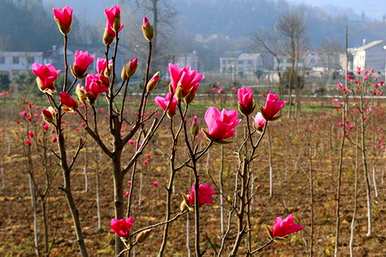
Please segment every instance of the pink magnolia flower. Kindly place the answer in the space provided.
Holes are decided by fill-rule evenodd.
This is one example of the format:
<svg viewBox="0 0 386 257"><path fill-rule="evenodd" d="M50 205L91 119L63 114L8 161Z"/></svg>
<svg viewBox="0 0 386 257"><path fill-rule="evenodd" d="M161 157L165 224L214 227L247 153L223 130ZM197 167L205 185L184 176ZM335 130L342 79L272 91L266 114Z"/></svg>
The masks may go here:
<svg viewBox="0 0 386 257"><path fill-rule="evenodd" d="M94 56L89 54L87 51L76 51L75 54L74 62L72 68L72 72L75 77L79 79L83 78L85 75L89 66L93 63L94 59Z"/></svg>
<svg viewBox="0 0 386 257"><path fill-rule="evenodd" d="M131 217L119 219L115 219L115 218L111 220L111 228L112 232L113 232L120 237L128 238L126 237L128 237L133 226L135 221L133 217L129 216Z"/></svg>
<svg viewBox="0 0 386 257"><path fill-rule="evenodd" d="M58 138L57 137L56 135L52 135L51 138L51 142L53 143L57 143Z"/></svg>
<svg viewBox="0 0 386 257"><path fill-rule="evenodd" d="M154 188L158 188L160 186L160 182L157 180L153 180L151 183L152 187Z"/></svg>
<svg viewBox="0 0 386 257"><path fill-rule="evenodd" d="M59 95L61 104L65 107L68 108L68 111L74 110L78 107L78 103L76 101L69 93L65 92L60 92L60 94Z"/></svg>
<svg viewBox="0 0 386 257"><path fill-rule="evenodd" d="M280 110L284 108L285 104L285 101L280 100L278 95L274 93L270 92L269 92L267 96L265 104L261 111L263 116L267 121L276 119L276 116Z"/></svg>
<svg viewBox="0 0 386 257"><path fill-rule="evenodd" d="M122 30L123 29L123 25L121 23L121 9L119 5L118 5L113 6L113 7L105 9L106 23L106 27L114 32L118 32Z"/></svg>
<svg viewBox="0 0 386 257"><path fill-rule="evenodd" d="M123 194L123 197L128 198L129 198L130 194L130 192L129 191L125 191Z"/></svg>
<svg viewBox="0 0 386 257"><path fill-rule="evenodd" d="M28 139L25 139L23 143L25 144L23 145L31 146L32 144L32 140L30 138L26 138Z"/></svg>
<svg viewBox="0 0 386 257"><path fill-rule="evenodd" d="M254 100L253 89L249 87L245 87L238 89L237 93L239 108L242 113L246 115L248 115L252 113L254 108Z"/></svg>
<svg viewBox="0 0 386 257"><path fill-rule="evenodd" d="M85 88L86 92L91 103L93 103L101 93L107 93L109 88L109 79L103 75L99 74L88 74L86 77Z"/></svg>
<svg viewBox="0 0 386 257"><path fill-rule="evenodd" d="M355 68L355 73L359 75L361 75L364 70L364 69L358 66L358 67Z"/></svg>
<svg viewBox="0 0 386 257"><path fill-rule="evenodd" d="M30 131L27 131L27 137L31 139L33 138L35 134L34 133L32 130L28 130Z"/></svg>
<svg viewBox="0 0 386 257"><path fill-rule="evenodd" d="M59 75L60 71L56 69L53 65L49 64L45 65L44 64L34 63L32 66L32 71L35 76L37 76L37 79L36 79L39 89L43 92L51 93L55 91L55 86L54 84L57 79Z"/></svg>
<svg viewBox="0 0 386 257"><path fill-rule="evenodd" d="M98 74L104 74L105 71L107 67L107 60L104 58L97 58L96 63L96 70Z"/></svg>
<svg viewBox="0 0 386 257"><path fill-rule="evenodd" d="M341 93L346 95L351 93L351 91L347 86L340 82L337 82L336 86L337 88Z"/></svg>
<svg viewBox="0 0 386 257"><path fill-rule="evenodd" d="M209 107L205 114L205 121L209 130L206 133L211 140L220 141L233 137L235 133L235 127L241 122L238 118L238 112L234 110L229 110L223 109L220 113L220 110L215 107Z"/></svg>
<svg viewBox="0 0 386 257"><path fill-rule="evenodd" d="M155 103L164 111L168 110L167 111L168 116L171 117L175 114L177 104L177 100L176 97L169 92L170 93L167 93L165 97L163 97L159 96L155 97Z"/></svg>
<svg viewBox="0 0 386 257"><path fill-rule="evenodd" d="M55 22L56 22L61 33L65 35L69 33L71 30L72 19L73 11L71 7L66 6L62 8L53 8L53 15Z"/></svg>
<svg viewBox="0 0 386 257"><path fill-rule="evenodd" d="M20 112L19 115L21 117L27 121L30 122L32 121L32 117L31 113L24 110Z"/></svg>
<svg viewBox="0 0 386 257"><path fill-rule="evenodd" d="M205 205L211 205L214 203L213 198L213 196L215 193L213 186L207 183L200 183L199 186L198 196L198 200L199 206ZM186 196L187 204L190 206L194 206L195 200L195 185L193 184L188 195Z"/></svg>
<svg viewBox="0 0 386 257"><path fill-rule="evenodd" d="M51 122L52 123L56 114L56 112L54 108L50 106L51 107L46 108L42 110L42 114L44 118L47 122Z"/></svg>
<svg viewBox="0 0 386 257"><path fill-rule="evenodd" d="M255 123L255 127L259 130L261 130L265 127L266 123L266 121L261 112L258 112L255 117L254 119Z"/></svg>
<svg viewBox="0 0 386 257"><path fill-rule="evenodd" d="M44 122L42 126L43 131L46 132L48 131L50 127L49 123L45 122Z"/></svg>
<svg viewBox="0 0 386 257"><path fill-rule="evenodd" d="M176 93L179 86L180 93L182 97L188 97L190 101L186 101L189 103L192 101L200 85L200 82L204 79L204 75L195 70L193 70L188 66L181 68L175 64L169 64L169 72L171 80L171 84L173 89L173 92Z"/></svg>
<svg viewBox="0 0 386 257"><path fill-rule="evenodd" d="M294 223L294 218L293 214L290 214L290 215L283 219L281 217L277 217L272 227L271 234L272 238L279 237L284 237L291 234L295 233L304 229L305 228L301 225Z"/></svg>

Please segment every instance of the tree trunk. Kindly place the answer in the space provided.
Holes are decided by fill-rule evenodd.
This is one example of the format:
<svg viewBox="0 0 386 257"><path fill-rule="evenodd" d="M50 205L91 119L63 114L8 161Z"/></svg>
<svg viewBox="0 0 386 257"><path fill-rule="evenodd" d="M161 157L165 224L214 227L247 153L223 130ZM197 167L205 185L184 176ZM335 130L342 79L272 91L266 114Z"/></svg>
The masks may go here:
<svg viewBox="0 0 386 257"><path fill-rule="evenodd" d="M121 159L120 152L118 155L117 151L112 159L113 171L114 193L114 205L115 217L116 219L120 219L124 218L125 214L124 207L123 201L124 203L123 194L123 178L121 168ZM119 257L118 254L124 249L124 245L119 236L115 235L115 256Z"/></svg>

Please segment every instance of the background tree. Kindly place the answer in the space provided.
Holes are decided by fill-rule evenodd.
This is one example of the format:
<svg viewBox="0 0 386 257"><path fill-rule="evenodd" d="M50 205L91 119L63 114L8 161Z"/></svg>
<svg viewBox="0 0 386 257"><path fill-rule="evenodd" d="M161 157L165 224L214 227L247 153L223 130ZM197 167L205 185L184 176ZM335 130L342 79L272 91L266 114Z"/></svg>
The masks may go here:
<svg viewBox="0 0 386 257"><path fill-rule="evenodd" d="M171 44L173 41L174 22L177 14L175 9L169 0L134 0L133 11L138 13L142 13L149 16L153 25L154 31L153 48L154 64L154 68L157 69L165 64L172 59L173 54ZM129 37L134 40L142 39L142 37ZM142 44L136 44L136 48L138 49L138 45L144 45ZM135 15L137 16L142 17L142 15Z"/></svg>
<svg viewBox="0 0 386 257"><path fill-rule="evenodd" d="M296 110L298 111L300 108L299 89L296 83L296 79L294 75L299 73L299 62L301 58L304 51L305 31L305 22L303 14L300 8L299 9L291 10L286 14L279 18L277 25L277 29L282 36L286 39L286 45L288 50L287 54L291 62L291 66L289 70L290 74L289 85L289 110L288 114L291 118L292 108L292 97L293 89L295 89L296 99Z"/></svg>

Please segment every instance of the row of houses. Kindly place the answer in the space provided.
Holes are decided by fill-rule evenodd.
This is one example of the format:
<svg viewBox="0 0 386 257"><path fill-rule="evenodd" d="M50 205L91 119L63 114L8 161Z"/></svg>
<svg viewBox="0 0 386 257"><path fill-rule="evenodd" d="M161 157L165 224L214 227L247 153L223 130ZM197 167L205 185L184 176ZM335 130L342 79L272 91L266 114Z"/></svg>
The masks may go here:
<svg viewBox="0 0 386 257"><path fill-rule="evenodd" d="M348 49L348 59L345 53L339 53L329 54L322 51L308 51L304 53L302 58L298 61L297 66L302 69L319 74L342 71L348 66L349 71L353 71L356 67L365 68L370 68L382 74L386 74L386 44L383 40L379 40L368 42L365 39L360 46ZM220 67L218 71L222 74L232 74L241 78L256 78L259 73L268 72L284 71L292 67L291 58L284 55L277 56L275 59L271 54L261 53L242 53L236 54L232 53L227 56L220 58L219 63Z"/></svg>
<svg viewBox="0 0 386 257"><path fill-rule="evenodd" d="M321 73L325 72L343 70L348 65L350 71L353 71L355 67L367 68L371 68L383 74L386 72L386 48L384 40L376 40L368 43L364 40L361 46L348 49L348 60L344 54L327 55L321 52L315 51L307 51L296 65L300 68ZM251 53L233 52L219 58L219 70L220 74L227 74L231 77L256 79L259 73L274 72L278 70L283 71L291 68L291 60L288 56L282 55L275 58L271 55L267 53ZM54 46L49 51L41 52L8 52L0 51L0 73L9 75L10 79L21 72L29 72L31 68L32 63L36 62L41 63L52 63L59 69L63 70L63 47L58 47ZM171 61L182 66L190 66L192 69L201 70L201 64L199 56L196 51L189 53L175 55ZM69 49L68 54L69 63L72 62L74 53ZM123 59L117 59L117 65L120 66L126 61ZM99 52L95 50L94 56L104 56L104 52ZM117 56L127 56L128 49L123 49L124 53Z"/></svg>
<svg viewBox="0 0 386 257"><path fill-rule="evenodd" d="M0 51L0 74L4 74L8 76L11 81L15 76L21 73L28 73L31 71L31 67L33 63L49 63L53 64L56 68L60 70L64 70L63 53L63 47L53 46L50 50L43 52L28 52L16 51L12 52L8 51ZM127 56L128 50L121 48L119 51L121 52L117 59L117 66L121 68L126 60L125 60L124 56ZM68 63L72 64L74 57L74 51L69 49L67 52L68 59ZM96 50L94 51L90 51L94 56L99 57L104 57L104 53L103 50Z"/></svg>

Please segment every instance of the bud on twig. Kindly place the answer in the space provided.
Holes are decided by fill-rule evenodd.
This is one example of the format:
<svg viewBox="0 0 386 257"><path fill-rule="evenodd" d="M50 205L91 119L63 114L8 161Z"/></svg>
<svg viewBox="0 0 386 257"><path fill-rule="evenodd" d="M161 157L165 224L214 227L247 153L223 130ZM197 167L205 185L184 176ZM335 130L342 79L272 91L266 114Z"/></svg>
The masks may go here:
<svg viewBox="0 0 386 257"><path fill-rule="evenodd" d="M160 80L160 72L158 72L153 75L153 76L148 82L146 87L147 93L151 92L157 85Z"/></svg>
<svg viewBox="0 0 386 257"><path fill-rule="evenodd" d="M145 241L148 238L152 231L152 229L148 229L146 230L145 230L139 233L136 237L136 241L137 243L141 243Z"/></svg>
<svg viewBox="0 0 386 257"><path fill-rule="evenodd" d="M147 41L151 41L153 39L154 35L154 33L152 25L151 25L149 20L148 17L145 16L143 19L142 30L144 37Z"/></svg>
<svg viewBox="0 0 386 257"><path fill-rule="evenodd" d="M191 131L192 136L195 137L198 135L199 131L199 124L198 117L195 115L192 120Z"/></svg>
<svg viewBox="0 0 386 257"><path fill-rule="evenodd" d="M132 58L129 62L124 65L121 72L121 78L124 82L125 81L131 78L132 75L134 75L137 69L138 63L138 59L136 58Z"/></svg>

